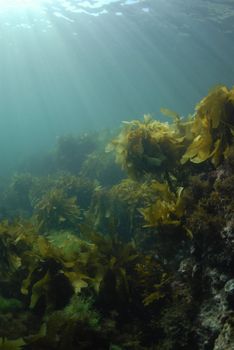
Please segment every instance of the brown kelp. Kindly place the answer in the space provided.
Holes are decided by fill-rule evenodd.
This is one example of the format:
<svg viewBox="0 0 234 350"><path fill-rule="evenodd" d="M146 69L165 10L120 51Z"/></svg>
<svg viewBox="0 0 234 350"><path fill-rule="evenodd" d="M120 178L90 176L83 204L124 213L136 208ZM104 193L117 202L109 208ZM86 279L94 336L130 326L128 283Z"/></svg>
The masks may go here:
<svg viewBox="0 0 234 350"><path fill-rule="evenodd" d="M224 86L218 86L212 90L208 95L197 104L195 114L191 128L191 131L193 136L192 141L181 160L182 164L189 160L194 163L200 163L210 159L214 166L218 166L222 160L227 158L233 147L234 125L234 88L230 89Z"/></svg>
<svg viewBox="0 0 234 350"><path fill-rule="evenodd" d="M233 118L234 102L233 89L218 85L197 105L194 115L184 118L165 108L161 110L163 114L172 118L172 123L160 122L146 115L143 121L126 122L118 136L107 145L107 151L114 151L117 162L113 168L113 154L104 153L103 136L95 136L95 144L100 139L100 147L94 150L91 135L61 139L56 152L50 154L57 166L56 171L48 175L19 173L2 186L0 236L0 349L59 350L69 349L130 350L219 349L233 350L234 264L234 217L233 212L234 168ZM108 178L119 167L123 168L126 178L120 171L113 180Z"/></svg>
<svg viewBox="0 0 234 350"><path fill-rule="evenodd" d="M136 120L129 122L125 122L122 130L116 139L115 139L107 146L107 151L115 150L117 163L126 171L128 175L134 178L138 178L146 173L155 172L161 176L167 171L173 169L177 162L183 149L181 143L183 139L179 133L175 125L171 126L169 124L160 122L154 119L149 115L145 115L143 122Z"/></svg>

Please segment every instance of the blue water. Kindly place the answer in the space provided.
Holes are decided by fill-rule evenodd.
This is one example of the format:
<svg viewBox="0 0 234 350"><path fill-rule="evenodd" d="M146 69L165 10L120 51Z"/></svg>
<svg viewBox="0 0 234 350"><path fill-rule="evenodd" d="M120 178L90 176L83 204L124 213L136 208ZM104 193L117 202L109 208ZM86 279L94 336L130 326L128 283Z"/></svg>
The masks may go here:
<svg viewBox="0 0 234 350"><path fill-rule="evenodd" d="M0 149L1 173L9 168L13 168L19 160L34 152L48 149L54 145L57 136L68 133L77 133L89 130L118 127L122 120L129 120L139 118L145 113L151 113L154 117L161 118L159 110L162 106L172 109L183 115L193 112L194 106L207 92L213 85L222 83L232 87L234 80L234 0L113 0L66 1L0 0Z"/></svg>

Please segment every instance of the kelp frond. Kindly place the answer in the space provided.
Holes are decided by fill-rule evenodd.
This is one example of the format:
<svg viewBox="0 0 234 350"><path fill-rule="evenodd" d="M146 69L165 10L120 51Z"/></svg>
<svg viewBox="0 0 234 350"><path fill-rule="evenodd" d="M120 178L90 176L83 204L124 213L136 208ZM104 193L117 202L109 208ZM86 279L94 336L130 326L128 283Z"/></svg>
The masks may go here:
<svg viewBox="0 0 234 350"><path fill-rule="evenodd" d="M158 227L162 225L180 225L180 219L183 215L184 209L182 198L183 187L178 187L176 193L172 193L167 183L162 183L155 181L154 186L157 191L158 191L158 195L156 201L151 205L145 208L140 208L139 211L143 216L146 223L143 227Z"/></svg>
<svg viewBox="0 0 234 350"><path fill-rule="evenodd" d="M122 130L118 136L107 147L106 151L110 151L115 150L116 154L116 162L132 177L137 177L146 173L159 170L164 171L165 167L169 167L177 161L178 157L178 152L181 148L181 143L183 139L174 124L163 123L154 119L149 115L145 115L143 122L138 120L134 120L130 122L125 122Z"/></svg>
<svg viewBox="0 0 234 350"><path fill-rule="evenodd" d="M222 160L227 157L228 150L231 144L233 144L234 118L234 87L230 90L224 86L218 86L211 91L208 95L197 104L195 114L191 131L193 135L193 140L187 149L181 160L182 165L189 160L194 163L200 163L210 159L215 166L219 165Z"/></svg>
<svg viewBox="0 0 234 350"><path fill-rule="evenodd" d="M43 196L38 202L35 207L36 215L38 222L40 230L63 229L64 228L75 227L79 220L80 211L78 206L76 197L68 197L62 189L58 189L54 188Z"/></svg>

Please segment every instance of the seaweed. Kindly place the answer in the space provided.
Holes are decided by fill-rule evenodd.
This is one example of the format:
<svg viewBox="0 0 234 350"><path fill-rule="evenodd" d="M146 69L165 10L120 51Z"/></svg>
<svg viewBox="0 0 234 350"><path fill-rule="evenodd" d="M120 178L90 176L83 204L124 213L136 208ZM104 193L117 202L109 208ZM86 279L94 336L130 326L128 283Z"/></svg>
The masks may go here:
<svg viewBox="0 0 234 350"><path fill-rule="evenodd" d="M96 146L96 142L95 135L85 133L77 137L73 135L61 136L57 141L57 146L55 150L55 156L58 169L62 170L67 171L73 174L78 174L81 168L82 164L85 159L87 155L93 152Z"/></svg>
<svg viewBox="0 0 234 350"><path fill-rule="evenodd" d="M182 164L186 163L189 160L194 163L200 163L210 159L212 163L216 168L229 154L230 148L233 144L234 126L233 113L234 115L234 101L233 97L234 93L234 87L230 90L224 86L217 86L208 95L197 104L196 111L193 121L192 129L191 129L193 136L192 142L187 149L181 160Z"/></svg>
<svg viewBox="0 0 234 350"><path fill-rule="evenodd" d="M140 182L129 178L123 180L109 189L100 188L94 193L91 205L89 210L87 213L87 220L93 224L96 229L104 233L108 233L114 226L114 229L123 240L127 241L131 239L136 232L137 228L143 226L143 219L142 219L138 209L142 206L148 206L154 203L157 194L157 190L154 185L156 182L150 178L143 182Z"/></svg>
<svg viewBox="0 0 234 350"><path fill-rule="evenodd" d="M121 169L115 162L114 155L102 149L103 150L97 150L88 155L81 167L80 174L82 177L97 181L103 186L111 186L119 182L123 177L123 173Z"/></svg>
<svg viewBox="0 0 234 350"><path fill-rule="evenodd" d="M5 313L14 311L18 311L22 309L22 303L18 300L13 298L7 299L9 298L3 298L1 295L0 297L0 311L1 313Z"/></svg>
<svg viewBox="0 0 234 350"><path fill-rule="evenodd" d="M157 193L156 202L149 206L145 208L138 209L143 216L146 222L145 227L159 227L165 225L181 225L181 218L185 213L185 206L183 200L183 188L178 186L176 193L171 192L167 183L162 183L154 181L151 186Z"/></svg>
<svg viewBox="0 0 234 350"><path fill-rule="evenodd" d="M22 347L25 343L23 339L21 338L20 338L16 340L11 340L1 339L0 337L0 349L3 350L18 350L22 349Z"/></svg>
<svg viewBox="0 0 234 350"><path fill-rule="evenodd" d="M136 120L129 122L125 122L124 126L117 138L112 141L107 147L107 151L115 150L116 154L116 162L121 165L122 169L126 171L129 176L136 179L148 173L155 173L159 176L163 176L169 171L173 171L173 169L178 163L179 158L183 151L183 136L179 134L176 128L166 123L162 123L156 120L153 120L150 115L145 115L143 122Z"/></svg>
<svg viewBox="0 0 234 350"><path fill-rule="evenodd" d="M105 154L104 143L110 139L110 134L88 135L61 138L56 150L50 155L57 164L50 176L33 176L29 173L19 173L1 184L1 217L7 218L0 222L0 349L98 349L102 350L119 349L139 350L154 349L198 349L231 346L233 293L233 271L234 263L233 236L234 218L233 214L234 166L233 124L234 90L219 85L198 104L194 115L183 119L177 113L164 108L160 111L173 119L171 123L159 122L146 115L143 121L126 122L118 136L108 145ZM114 166L114 154L108 151L115 151L116 162Z"/></svg>
<svg viewBox="0 0 234 350"><path fill-rule="evenodd" d="M79 220L80 211L77 202L76 197L68 197L62 189L53 189L43 196L38 202L35 206L35 213L37 221L39 226L39 230L44 231L49 231L52 229L76 228Z"/></svg>

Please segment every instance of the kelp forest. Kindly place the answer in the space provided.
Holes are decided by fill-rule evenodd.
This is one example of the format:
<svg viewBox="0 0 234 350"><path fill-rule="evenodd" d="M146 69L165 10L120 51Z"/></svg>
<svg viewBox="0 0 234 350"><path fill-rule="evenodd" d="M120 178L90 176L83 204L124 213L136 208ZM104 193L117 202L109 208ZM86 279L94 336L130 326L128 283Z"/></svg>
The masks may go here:
<svg viewBox="0 0 234 350"><path fill-rule="evenodd" d="M234 172L234 88L230 89L225 86L216 86L195 107L191 115L184 117L166 108L161 109L160 121L150 115L145 115L142 119L123 122L120 130L115 130L64 136L59 138L54 149L42 156L34 156L25 160L10 178L0 178L0 349L51 350L186 350L234 350Z"/></svg>

